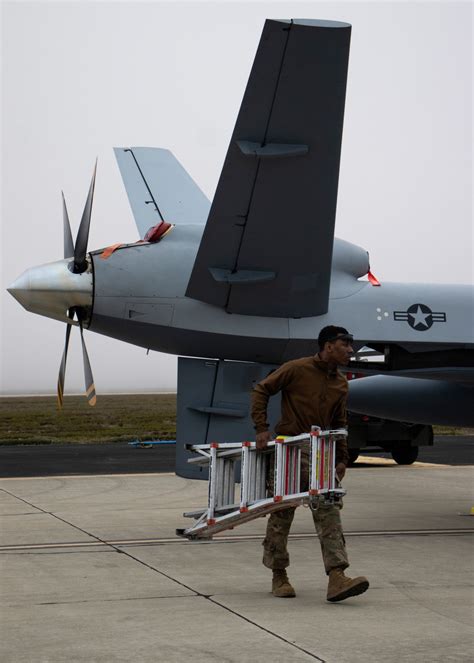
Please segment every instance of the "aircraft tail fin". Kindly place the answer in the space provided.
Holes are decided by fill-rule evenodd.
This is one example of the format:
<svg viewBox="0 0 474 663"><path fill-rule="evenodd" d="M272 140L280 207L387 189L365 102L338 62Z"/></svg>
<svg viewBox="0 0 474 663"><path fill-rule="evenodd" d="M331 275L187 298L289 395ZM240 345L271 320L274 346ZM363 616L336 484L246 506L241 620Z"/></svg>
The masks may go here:
<svg viewBox="0 0 474 663"><path fill-rule="evenodd" d="M339 170L351 26L345 23L309 20L267 20L262 35L186 293L188 297L224 308L228 313L274 317L306 317L324 314L328 308Z"/></svg>
<svg viewBox="0 0 474 663"><path fill-rule="evenodd" d="M202 191L175 157L170 150L159 148L133 147L131 148L114 148L115 154L141 239L151 227L162 221L172 223L205 224L211 204Z"/></svg>

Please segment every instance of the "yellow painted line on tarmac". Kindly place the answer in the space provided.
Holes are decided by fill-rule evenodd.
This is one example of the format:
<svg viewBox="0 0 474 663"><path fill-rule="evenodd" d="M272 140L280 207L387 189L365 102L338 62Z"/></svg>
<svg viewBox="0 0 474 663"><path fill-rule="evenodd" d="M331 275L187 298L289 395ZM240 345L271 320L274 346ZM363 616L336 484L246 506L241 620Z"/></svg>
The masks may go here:
<svg viewBox="0 0 474 663"><path fill-rule="evenodd" d="M450 465L433 463L419 462L415 462L409 465L400 465L396 463L393 459L384 458L380 457L364 456L360 455L356 461L355 460L355 465L362 463L363 464L373 465L375 466L380 465L401 467L410 468L444 468L453 467Z"/></svg>

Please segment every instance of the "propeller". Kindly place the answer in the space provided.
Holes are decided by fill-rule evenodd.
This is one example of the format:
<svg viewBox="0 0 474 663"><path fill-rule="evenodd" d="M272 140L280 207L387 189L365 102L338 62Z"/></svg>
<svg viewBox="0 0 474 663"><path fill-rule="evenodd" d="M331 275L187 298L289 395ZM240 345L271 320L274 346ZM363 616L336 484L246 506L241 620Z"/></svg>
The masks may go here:
<svg viewBox="0 0 474 663"><path fill-rule="evenodd" d="M74 247L68 214L64 194L62 191L63 209L63 216L64 238L64 258L68 258L74 256Z"/></svg>
<svg viewBox="0 0 474 663"><path fill-rule="evenodd" d="M59 372L57 388L57 395L58 407L61 408L63 403L63 398L65 377L65 373L67 357L71 328L72 325L68 323L66 329L66 333L65 344L61 362ZM72 320L74 316L73 309L68 309L68 317Z"/></svg>
<svg viewBox="0 0 474 663"><path fill-rule="evenodd" d="M96 161L87 198L76 239L76 242L74 248L74 273L83 273L87 268L87 264L86 257L88 240L93 199L97 166L97 159Z"/></svg>
<svg viewBox="0 0 474 663"><path fill-rule="evenodd" d="M64 258L74 257L70 267L71 271L76 274L80 274L86 271L88 265L86 258L92 208L95 184L97 165L96 161L88 194L77 235L75 244L73 243L71 229L64 195L62 192L63 210L64 254ZM67 323L64 349L60 365L57 386L57 396L58 408L62 407L63 401L66 365L71 329L75 317L80 329L83 358L86 395L89 405L94 406L96 402L96 395L91 366L84 339L83 324L88 312L82 307L75 306L68 309L69 322Z"/></svg>

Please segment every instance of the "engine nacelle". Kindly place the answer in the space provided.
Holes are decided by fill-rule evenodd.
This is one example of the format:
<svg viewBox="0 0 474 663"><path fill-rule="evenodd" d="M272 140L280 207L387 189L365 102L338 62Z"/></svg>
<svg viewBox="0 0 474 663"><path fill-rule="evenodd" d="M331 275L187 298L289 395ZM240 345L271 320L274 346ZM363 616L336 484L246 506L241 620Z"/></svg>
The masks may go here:
<svg viewBox="0 0 474 663"><path fill-rule="evenodd" d="M366 282L361 282L357 280L369 273L369 253L363 248L341 239L335 237L333 250L330 294L330 299L346 297L356 292L366 285Z"/></svg>

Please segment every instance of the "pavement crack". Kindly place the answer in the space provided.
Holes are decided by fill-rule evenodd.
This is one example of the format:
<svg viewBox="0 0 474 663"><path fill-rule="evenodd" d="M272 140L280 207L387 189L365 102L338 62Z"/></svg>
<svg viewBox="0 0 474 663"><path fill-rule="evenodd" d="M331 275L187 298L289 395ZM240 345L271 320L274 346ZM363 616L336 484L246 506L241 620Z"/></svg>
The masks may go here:
<svg viewBox="0 0 474 663"><path fill-rule="evenodd" d="M11 513L7 513L1 514L2 519L3 518L13 517L24 516L32 516L43 515L43 514L35 512L31 512Z"/></svg>
<svg viewBox="0 0 474 663"><path fill-rule="evenodd" d="M140 564L188 590L198 597L202 598L227 611L237 617L281 641L298 650L308 655L321 663L326 663L324 659L301 647L272 631L262 626L218 601L211 595L205 594L198 591L185 583L180 581L175 578L138 558L126 551L119 549L112 545L111 547L124 554Z"/></svg>
<svg viewBox="0 0 474 663"><path fill-rule="evenodd" d="M66 555L89 554L87 555L96 554L102 554L107 553L109 554L117 552L115 550L103 548L104 549L100 549L74 550L54 550L50 551L38 550L28 550L6 551L0 551L0 555L5 556L11 556L18 555L16 556L27 555Z"/></svg>
<svg viewBox="0 0 474 663"><path fill-rule="evenodd" d="M187 589L197 596L203 596L197 591L176 579L134 556L122 549L112 543L110 543L97 536L78 526L51 512L49 515L70 526L90 537L114 550L118 553L126 556L145 567L165 577L171 581Z"/></svg>
<svg viewBox="0 0 474 663"><path fill-rule="evenodd" d="M40 507L39 507L16 495L9 491L4 488L0 488L1 491L18 500L39 511L44 514L48 513Z"/></svg>
<svg viewBox="0 0 474 663"><path fill-rule="evenodd" d="M182 582L147 563L122 550L121 552L137 562L154 571L192 592L195 596L200 597L227 611L237 617L285 643L298 650L310 656L321 663L326 663L324 659L301 647L272 631L264 627L216 600L212 595L201 593L185 583Z"/></svg>
<svg viewBox="0 0 474 663"><path fill-rule="evenodd" d="M325 659L320 658L315 654L291 641L255 622L236 611L221 603L211 596L206 598L211 602L243 620L270 635L278 639L296 649L306 654L321 663L326 663Z"/></svg>
<svg viewBox="0 0 474 663"><path fill-rule="evenodd" d="M166 595L162 596L148 596L126 597L119 597L107 599L88 599L69 601L55 601L35 603L36 606L57 605L69 605L73 604L96 603L118 602L150 600L177 599L195 598L197 597L170 595Z"/></svg>
<svg viewBox="0 0 474 663"><path fill-rule="evenodd" d="M151 565L136 557L124 550L123 550L113 545L111 547L115 549L118 552L125 555L135 561L149 569L159 574L173 582L192 592L195 595L200 597L207 598L206 595L202 594L196 590L182 582Z"/></svg>

